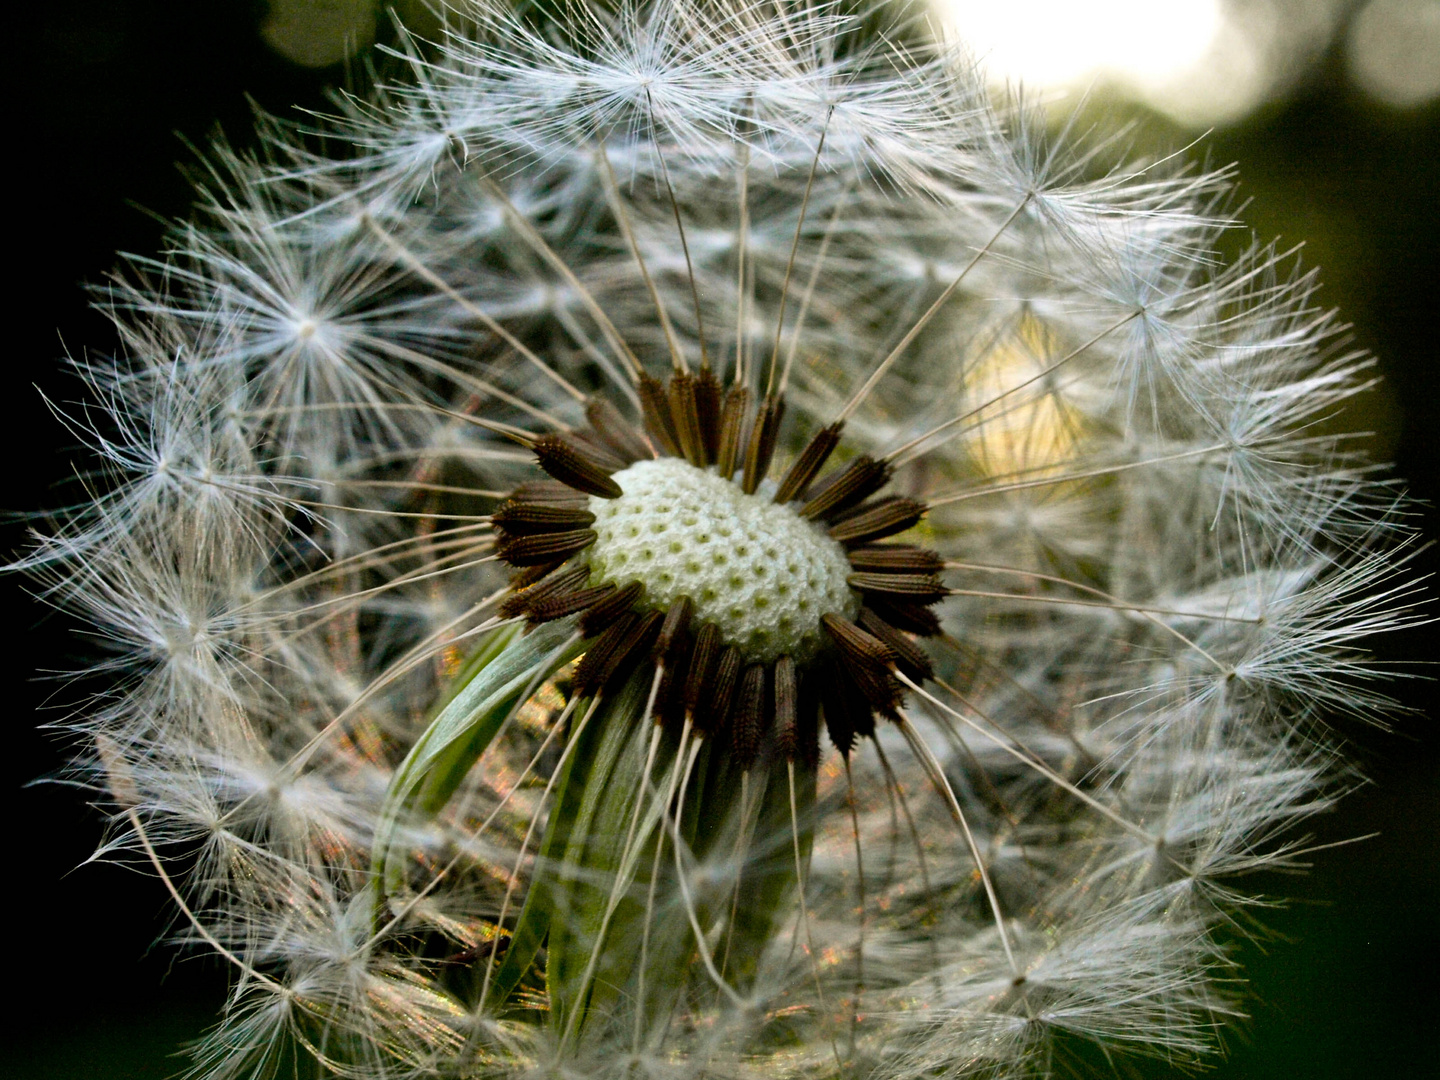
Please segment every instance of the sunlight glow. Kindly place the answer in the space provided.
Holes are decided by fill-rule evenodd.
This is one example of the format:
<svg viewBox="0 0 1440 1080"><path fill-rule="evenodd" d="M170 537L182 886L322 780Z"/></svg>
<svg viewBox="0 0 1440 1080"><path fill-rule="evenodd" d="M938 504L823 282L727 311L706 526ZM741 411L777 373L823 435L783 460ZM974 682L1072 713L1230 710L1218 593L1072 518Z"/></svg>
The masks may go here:
<svg viewBox="0 0 1440 1080"><path fill-rule="evenodd" d="M1022 472L1032 479L1061 472L1076 452L1081 415L1065 401L1062 390L1043 383L1036 393L1019 397L1007 394L1008 389L1025 383L1046 372L1064 352L1044 323L1034 316L1026 316L1003 338L989 342L983 355L969 368L966 384L976 400L994 402L976 412L975 422L967 434L970 453L982 475L1005 478Z"/></svg>
<svg viewBox="0 0 1440 1080"><path fill-rule="evenodd" d="M1331 40L1344 0L959 0L931 0L941 28L969 47L997 86L1019 86L1050 101L1106 85L1141 101L1180 122L1199 127L1235 121L1291 85Z"/></svg>
<svg viewBox="0 0 1440 1080"><path fill-rule="evenodd" d="M942 11L963 40L967 40L993 76L1042 88L1067 85L1104 75L1116 77L1143 91L1166 86L1195 66L1204 58L1222 25L1221 0L1011 0L1005 4L987 0L940 0Z"/></svg>

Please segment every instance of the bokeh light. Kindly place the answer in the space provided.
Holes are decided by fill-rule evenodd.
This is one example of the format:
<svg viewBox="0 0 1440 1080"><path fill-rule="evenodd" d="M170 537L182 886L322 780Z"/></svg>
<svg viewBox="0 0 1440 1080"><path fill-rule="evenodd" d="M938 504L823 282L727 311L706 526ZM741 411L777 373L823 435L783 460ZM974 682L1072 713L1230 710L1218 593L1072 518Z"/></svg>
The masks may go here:
<svg viewBox="0 0 1440 1080"><path fill-rule="evenodd" d="M1107 88L1140 101L1182 125L1201 127L1236 123L1264 103L1280 99L1305 80L1337 39L1344 39L1352 83L1380 103L1410 109L1440 96L1440 0L1371 0L1363 5L1339 0L1006 0L932 0L940 27L972 50L997 85L1019 86L1047 101L1061 104L1089 88Z"/></svg>
<svg viewBox="0 0 1440 1080"><path fill-rule="evenodd" d="M1350 75L1355 84L1380 101L1401 108L1419 107L1440 96L1440 0L1372 0L1357 13L1349 28L1346 55Z"/></svg>
<svg viewBox="0 0 1440 1080"><path fill-rule="evenodd" d="M1007 4L988 0L939 0L943 20L970 46L993 76L1044 89L1081 83L1101 76L1119 80L1143 92L1162 91L1187 77L1206 58L1223 26L1222 0L1088 0L1016 0Z"/></svg>

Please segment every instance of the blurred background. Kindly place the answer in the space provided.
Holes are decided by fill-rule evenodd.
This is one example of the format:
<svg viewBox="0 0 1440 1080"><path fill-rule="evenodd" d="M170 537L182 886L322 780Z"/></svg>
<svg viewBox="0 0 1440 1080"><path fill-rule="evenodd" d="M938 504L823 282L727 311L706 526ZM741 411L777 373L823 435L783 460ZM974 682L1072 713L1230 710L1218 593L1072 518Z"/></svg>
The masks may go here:
<svg viewBox="0 0 1440 1080"><path fill-rule="evenodd" d="M1322 302L1340 309L1358 344L1376 354L1385 383L1351 407L1346 426L1373 431L1371 453L1408 479L1430 537L1440 537L1440 347L1440 0L934 0L931 16L941 32L967 42L1000 86L1020 84L1060 120L1080 109L1087 125L1130 124L1138 152L1186 151L1212 165L1238 163L1247 224L1262 238L1305 243L1304 259L1323 268ZM13 228L18 294L7 308L15 331L0 367L0 462L8 462L0 510L19 511L57 503L55 486L71 474L72 446L43 406L37 387L63 400L72 393L56 362L65 350L109 350L109 327L87 308L82 284L101 282L121 249L149 254L161 245L165 219L187 214L191 188L180 170L218 129L241 147L251 142L251 109L324 108L326 87L351 83L367 49L395 37L388 9L366 0L64 0L27 7L16 43L21 76L10 95ZM1440 748L1433 721L1436 684L1412 679L1397 688L1408 708L1389 731L1341 727L1366 784L1313 827L1316 844L1379 836L1317 852L1309 875L1249 881L1247 887L1289 903L1264 913L1266 940L1236 943L1250 1019L1227 1035L1228 1054L1209 1075L1227 1080L1420 1076L1433 1070L1440 962ZM19 1080L157 1080L184 1071L179 1046L203 1031L223 1000L228 972L155 943L170 913L163 887L148 876L107 866L81 866L99 834L98 818L72 789L31 782L57 769L64 749L35 729L36 712L57 689L35 673L73 666L87 644L37 605L14 578L0 578L5 694L12 733L4 758L8 932L0 943L16 977L4 1073ZM1413 666L1440 657L1433 628L1374 642L1381 660ZM1116 1061L1119 1075L1169 1076L1165 1064ZM0 522L0 552L23 545L23 523ZM419 1L399 4L402 16L423 27L429 18Z"/></svg>

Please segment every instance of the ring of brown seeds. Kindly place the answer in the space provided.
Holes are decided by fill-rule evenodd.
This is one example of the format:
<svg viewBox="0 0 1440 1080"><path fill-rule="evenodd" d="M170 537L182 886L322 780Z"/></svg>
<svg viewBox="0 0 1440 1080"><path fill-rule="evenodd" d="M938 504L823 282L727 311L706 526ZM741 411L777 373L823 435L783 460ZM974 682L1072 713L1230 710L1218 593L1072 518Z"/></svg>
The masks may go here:
<svg viewBox="0 0 1440 1080"><path fill-rule="evenodd" d="M944 562L931 549L886 540L915 526L928 510L923 502L883 492L893 472L888 463L861 454L816 480L842 439L843 421L818 430L778 482L767 481L785 408L777 395L753 405L750 391L740 386L723 391L707 365L698 376L678 371L665 383L648 375L640 382L643 427L638 429L602 398L588 402L586 427L526 440L550 480L522 484L492 514L498 556L518 571L499 614L536 624L575 615L588 647L574 673L575 693L588 696L615 687L647 661L660 670L654 721L723 743L743 771L765 754L816 767L820 722L843 755L875 730L875 717L897 719L904 689L898 673L917 683L933 673L927 655L915 639L940 632L932 606L947 594L938 576ZM758 549L747 581L742 566L751 546Z"/></svg>

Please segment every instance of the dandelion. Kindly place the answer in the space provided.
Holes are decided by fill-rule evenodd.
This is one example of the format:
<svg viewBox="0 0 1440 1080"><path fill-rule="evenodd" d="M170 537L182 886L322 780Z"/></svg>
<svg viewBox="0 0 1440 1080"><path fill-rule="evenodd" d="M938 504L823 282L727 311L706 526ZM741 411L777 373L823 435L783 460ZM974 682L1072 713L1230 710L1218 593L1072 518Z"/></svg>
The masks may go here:
<svg viewBox="0 0 1440 1080"><path fill-rule="evenodd" d="M1338 794L1327 714L1376 715L1388 704L1362 654L1363 640L1412 620L1393 500L1325 421L1367 378L1291 255L1260 245L1222 264L1229 178L1173 160L1120 164L1114 148L1050 136L1022 104L995 105L963 54L907 24L838 7L643 1L521 14L470 2L437 42L406 41L404 78L302 129L271 121L258 160L218 150L201 216L102 295L125 347L114 362L77 361L94 403L58 413L97 458L86 496L21 562L105 644L109 689L69 722L91 749L75 769L114 808L105 852L150 862L175 895L181 939L221 954L235 974L225 1016L195 1052L199 1076L1018 1076L1054 1067L1085 1044L1196 1064L1241 1007L1221 928L1245 920L1244 873L1303 861L1295 826Z"/></svg>

